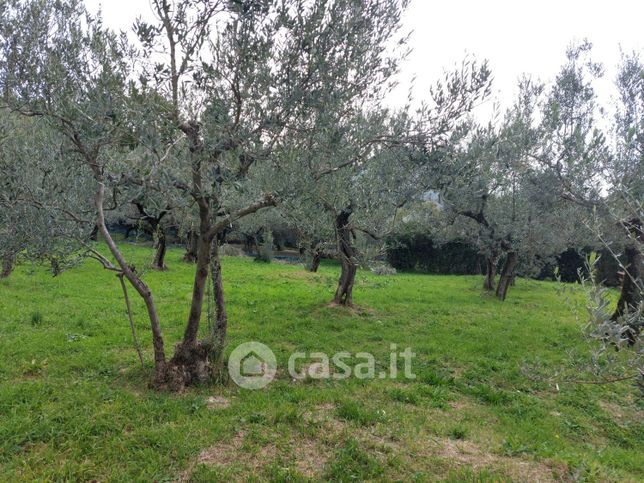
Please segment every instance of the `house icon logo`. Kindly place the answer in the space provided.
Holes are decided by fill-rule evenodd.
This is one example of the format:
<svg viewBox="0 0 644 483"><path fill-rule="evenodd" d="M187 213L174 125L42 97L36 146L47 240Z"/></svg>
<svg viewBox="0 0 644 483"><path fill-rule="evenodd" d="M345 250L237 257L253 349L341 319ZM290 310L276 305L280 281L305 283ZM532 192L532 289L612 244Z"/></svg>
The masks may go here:
<svg viewBox="0 0 644 483"><path fill-rule="evenodd" d="M228 369L231 379L238 385L243 388L250 389L260 389L268 385L274 379L276 372L276 359L274 354L269 347L261 343L252 341L242 344L235 348L231 353L228 360Z"/></svg>

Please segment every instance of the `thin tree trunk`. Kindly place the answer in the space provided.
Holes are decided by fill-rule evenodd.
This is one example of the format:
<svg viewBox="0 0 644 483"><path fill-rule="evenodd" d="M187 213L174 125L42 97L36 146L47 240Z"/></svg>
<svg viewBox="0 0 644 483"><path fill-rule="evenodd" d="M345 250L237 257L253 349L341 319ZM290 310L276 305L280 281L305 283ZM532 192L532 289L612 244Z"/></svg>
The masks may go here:
<svg viewBox="0 0 644 483"><path fill-rule="evenodd" d="M486 272L483 287L484 291L490 292L494 291L498 260L498 255L494 254L486 257Z"/></svg>
<svg viewBox="0 0 644 483"><path fill-rule="evenodd" d="M14 255L5 255L2 260L2 268L0 272L0 278L8 278L12 272L14 267L15 259Z"/></svg>
<svg viewBox="0 0 644 483"><path fill-rule="evenodd" d="M338 285L334 299L334 303L341 305L352 306L352 292L357 271L356 252L352 242L352 234L349 225L349 219L353 210L349 207L338 214L335 221L335 229L342 269Z"/></svg>
<svg viewBox="0 0 644 483"><path fill-rule="evenodd" d="M123 273L119 273L118 276L122 289L126 306L129 321L134 345L140 361L142 368L144 368L144 362L140 346L136 335L136 331L132 313L131 306L127 290L127 287L123 277Z"/></svg>
<svg viewBox="0 0 644 483"><path fill-rule="evenodd" d="M166 270L165 262L165 258L167 250L167 242L165 232L161 227L158 227L157 232L157 244L155 257L153 263L153 268L160 270Z"/></svg>
<svg viewBox="0 0 644 483"><path fill-rule="evenodd" d="M515 251L511 251L507 253L507 258L502 271L496 291L496 295L500 300L504 301L506 297L509 286L514 275L515 271L518 261L518 256Z"/></svg>
<svg viewBox="0 0 644 483"><path fill-rule="evenodd" d="M198 240L197 261L193 290L191 309L182 342L176 346L176 351L169 365L168 376L168 381L174 388L179 390L186 385L207 382L212 376L212 371L218 367L212 363L213 349L215 349L214 341L209 337L202 341L198 341L198 335L203 309L203 304L212 256L212 246L216 239L231 222L229 217L213 225L211 218L211 203L216 206L215 201L210 203L204 198L197 198L200 216L200 235ZM222 340L225 335L225 326L227 319L224 307L223 289L221 282L221 271L218 265L217 278L215 282L219 320L219 324ZM274 205L275 200L268 196L263 200L235 213L235 219L251 214L264 207ZM195 186L200 186L200 182L195 182Z"/></svg>
<svg viewBox="0 0 644 483"><path fill-rule="evenodd" d="M198 238L197 264L193 286L193 291L191 308L183 340L183 347L187 349L196 347L199 325L203 309L203 303L205 291L209 270L212 241L212 238L206 234L208 230L202 230L202 234Z"/></svg>
<svg viewBox="0 0 644 483"><path fill-rule="evenodd" d="M169 364L168 377L168 384L178 392L188 385L207 383L211 378L212 374L210 358L214 342L210 340L198 341L198 335L203 309L203 304L209 271L212 239L207 233L208 230L203 230L199 238L197 260L190 313L182 342L177 344L175 352Z"/></svg>
<svg viewBox="0 0 644 483"><path fill-rule="evenodd" d="M63 270L57 257L53 256L54 257L49 257L50 264L53 276L55 277L61 274Z"/></svg>
<svg viewBox="0 0 644 483"><path fill-rule="evenodd" d="M159 382L163 382L166 377L166 361L164 347L164 343L161 331L160 323L151 292L147 286L134 272L131 266L127 263L110 234L105 223L103 205L105 189L101 179L102 176L95 167L95 175L99 185L95 197L95 205L98 217L97 225L101 234L104 238L110 251L116 260L121 271L135 289L144 300L150 321L151 328L153 336L153 343L156 379Z"/></svg>

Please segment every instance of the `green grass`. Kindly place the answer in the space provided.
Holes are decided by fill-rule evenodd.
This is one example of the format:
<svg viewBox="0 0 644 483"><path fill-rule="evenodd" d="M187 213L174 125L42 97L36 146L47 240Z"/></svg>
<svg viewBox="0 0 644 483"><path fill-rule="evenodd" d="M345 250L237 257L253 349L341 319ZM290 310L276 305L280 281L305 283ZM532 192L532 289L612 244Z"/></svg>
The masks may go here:
<svg viewBox="0 0 644 483"><path fill-rule="evenodd" d="M521 371L522 365L539 361L544 372L556 372L572 354L586 354L579 324L553 283L519 280L504 304L480 293L481 277L404 274L380 277L359 271L354 296L358 310L329 307L339 268L327 263L314 275L296 266L256 263L246 258L223 258L223 268L229 312L229 351L242 342L256 340L271 346L278 359L278 378L264 390L248 391L232 386L198 387L181 394L162 393L148 388L152 367L150 335L143 305L132 293L136 326L145 350L146 368L139 367L117 278L90 261L53 279L43 267L23 266L0 284L0 473L2 481L35 480L166 481L181 478L203 481L248 479L278 481L336 480L466 481L533 480L538 477L604 481L644 480L642 408L629 384L605 385L552 384L532 381ZM389 367L390 343L402 350L409 345L417 355L411 364L417 379L292 380L285 369L291 351L373 353L377 361L377 373ZM180 337L188 313L194 267L180 262L182 252L175 248L168 253L168 271L145 273L158 306L169 353ZM149 248L123 244L127 256L141 269L153 259ZM212 407L211 396L228 403Z"/></svg>

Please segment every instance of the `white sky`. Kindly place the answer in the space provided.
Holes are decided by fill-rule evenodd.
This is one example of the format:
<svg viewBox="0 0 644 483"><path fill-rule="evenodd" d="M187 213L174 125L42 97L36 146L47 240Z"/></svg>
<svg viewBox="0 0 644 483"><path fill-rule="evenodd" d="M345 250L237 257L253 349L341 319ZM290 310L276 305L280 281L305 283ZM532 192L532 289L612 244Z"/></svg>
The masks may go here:
<svg viewBox="0 0 644 483"><path fill-rule="evenodd" d="M413 51L401 71L399 88L389 98L391 105L402 105L405 101L412 78L416 77L413 90L415 98L421 99L426 96L428 87L446 70L453 68L467 53L479 59L489 59L494 78L494 92L503 107L509 106L515 92L516 79L523 73L528 73L544 81L552 80L565 58L565 49L573 41L588 38L594 45L594 60L605 63L607 77L598 87L602 104L609 108L614 91L612 85L616 72L615 67L620 57L620 46L626 52L636 50L644 53L644 33L642 29L644 18L644 0L413 0L403 18L404 31L413 31L410 41ZM91 11L96 11L101 4L105 24L115 29L128 30L137 16L151 17L148 0L85 0Z"/></svg>

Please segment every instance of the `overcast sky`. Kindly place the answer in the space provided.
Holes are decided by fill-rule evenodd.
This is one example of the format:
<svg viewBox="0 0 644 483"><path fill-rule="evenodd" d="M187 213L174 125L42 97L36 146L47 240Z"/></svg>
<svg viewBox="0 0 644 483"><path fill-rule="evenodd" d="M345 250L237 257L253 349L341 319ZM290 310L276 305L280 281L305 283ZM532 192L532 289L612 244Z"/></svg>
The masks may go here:
<svg viewBox="0 0 644 483"><path fill-rule="evenodd" d="M495 80L494 85L495 95L504 107L510 103L515 91L516 79L523 73L528 73L545 81L552 80L565 58L565 49L572 42L587 38L594 44L594 59L606 65L606 78L598 87L602 103L608 108L614 92L612 85L620 55L620 48L627 52L634 50L644 52L644 34L641 27L644 17L644 0L413 0L404 17L404 30L413 32L410 40L413 51L402 69L400 76L401 87L389 97L391 105L404 104L411 79L416 76L413 90L415 98L423 98L426 94L428 86L446 70L453 68L467 53L479 59L489 59ZM96 11L101 4L106 25L119 29L129 29L137 15L150 18L149 0L86 0L91 10Z"/></svg>

